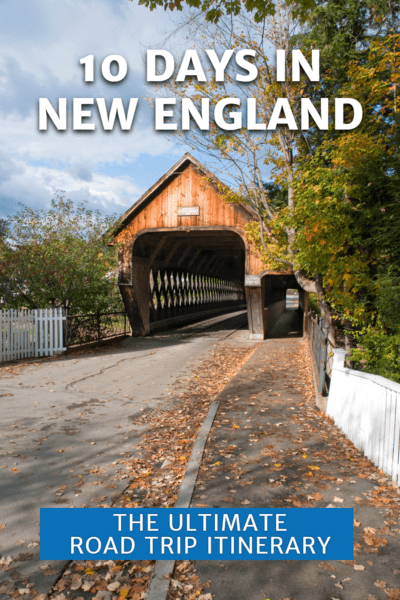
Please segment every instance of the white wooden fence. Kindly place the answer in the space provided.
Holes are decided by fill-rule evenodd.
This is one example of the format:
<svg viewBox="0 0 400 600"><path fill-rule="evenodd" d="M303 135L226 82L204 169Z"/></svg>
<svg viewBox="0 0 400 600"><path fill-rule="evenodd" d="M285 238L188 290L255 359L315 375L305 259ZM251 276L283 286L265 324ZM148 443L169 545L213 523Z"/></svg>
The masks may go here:
<svg viewBox="0 0 400 600"><path fill-rule="evenodd" d="M1 337L0 362L23 358L51 356L56 352L67 350L63 344L63 323L66 319L62 309L52 308L54 309L16 310L0 311L0 325Z"/></svg>
<svg viewBox="0 0 400 600"><path fill-rule="evenodd" d="M336 424L365 456L379 468L392 477L393 481L400 484L400 458L399 454L400 424L400 385L383 377L345 368L344 363L346 351L341 349L335 349L334 354L330 388L327 406L327 414L333 418Z"/></svg>

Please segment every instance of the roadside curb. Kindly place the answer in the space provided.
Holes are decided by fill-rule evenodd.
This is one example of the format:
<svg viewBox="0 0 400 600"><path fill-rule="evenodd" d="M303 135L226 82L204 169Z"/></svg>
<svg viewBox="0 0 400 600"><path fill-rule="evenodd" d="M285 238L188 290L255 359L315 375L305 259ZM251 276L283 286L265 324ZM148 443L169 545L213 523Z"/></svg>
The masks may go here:
<svg viewBox="0 0 400 600"><path fill-rule="evenodd" d="M217 411L220 403L218 400L214 400L211 405L205 420L198 435L190 457L176 502L174 508L189 508L196 481L206 443ZM170 584L169 577L173 571L175 563L174 559L165 561L157 561L145 596L146 600L165 600L167 596Z"/></svg>

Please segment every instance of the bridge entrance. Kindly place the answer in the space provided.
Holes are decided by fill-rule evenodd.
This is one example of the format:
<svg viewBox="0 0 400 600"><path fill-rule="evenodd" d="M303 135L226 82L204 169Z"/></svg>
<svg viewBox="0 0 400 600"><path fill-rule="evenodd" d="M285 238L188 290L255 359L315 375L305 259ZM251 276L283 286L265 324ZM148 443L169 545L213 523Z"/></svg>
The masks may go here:
<svg viewBox="0 0 400 600"><path fill-rule="evenodd" d="M304 321L304 314L308 309L308 294L301 289L293 275L266 275L263 279L264 301L264 306L267 333L267 337L298 337L303 335Z"/></svg>
<svg viewBox="0 0 400 600"><path fill-rule="evenodd" d="M229 230L197 230L188 232L180 229L172 229L161 231L145 231L134 241L132 258L134 294L139 304L140 315L146 334L164 329L207 318L215 315L246 308L244 284L245 248L241 237ZM120 285L123 296L125 286Z"/></svg>
<svg viewBox="0 0 400 600"><path fill-rule="evenodd" d="M134 335L148 335L153 332L237 310L247 307L250 338L265 339L284 298L287 287L298 288L292 273L283 274L264 270L252 244L246 237L245 225L257 217L250 207L241 203L228 204L221 199L219 192L220 182L188 153L154 185L123 216L115 239L120 244L119 267L119 286ZM274 283L276 277L288 277L284 291L278 281L278 285Z"/></svg>

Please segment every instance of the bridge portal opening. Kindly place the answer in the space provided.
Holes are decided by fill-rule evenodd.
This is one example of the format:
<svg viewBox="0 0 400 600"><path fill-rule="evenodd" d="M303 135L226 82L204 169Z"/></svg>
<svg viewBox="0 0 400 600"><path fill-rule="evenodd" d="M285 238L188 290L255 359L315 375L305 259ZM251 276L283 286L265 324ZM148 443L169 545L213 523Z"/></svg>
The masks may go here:
<svg viewBox="0 0 400 600"><path fill-rule="evenodd" d="M300 287L293 275L265 275L262 282L263 284L264 306L266 327L267 332L266 337L271 338L300 337L303 335L303 331L304 313L307 309L307 295Z"/></svg>
<svg viewBox="0 0 400 600"><path fill-rule="evenodd" d="M181 229L170 231L146 231L137 237L132 249L133 292L137 305L132 330L136 327L137 335L147 334L201 320L246 308L244 283L245 263L245 245L240 235L228 229L188 230Z"/></svg>

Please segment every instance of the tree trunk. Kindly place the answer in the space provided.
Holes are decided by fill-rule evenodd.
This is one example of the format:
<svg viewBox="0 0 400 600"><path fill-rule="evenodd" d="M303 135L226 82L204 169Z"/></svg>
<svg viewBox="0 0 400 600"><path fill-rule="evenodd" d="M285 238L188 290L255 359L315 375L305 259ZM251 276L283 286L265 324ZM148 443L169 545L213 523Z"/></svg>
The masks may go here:
<svg viewBox="0 0 400 600"><path fill-rule="evenodd" d="M335 333L335 329L332 320L332 309L325 301L322 297L319 297L319 304L321 312L321 316L325 325L328 325L328 340L334 348L336 344Z"/></svg>
<svg viewBox="0 0 400 600"><path fill-rule="evenodd" d="M325 325L328 325L328 338L333 347L335 347L335 330L332 321L332 310L325 300L322 286L318 280L313 280L306 277L302 271L297 268L294 272L297 281L304 291L317 294L322 318Z"/></svg>

